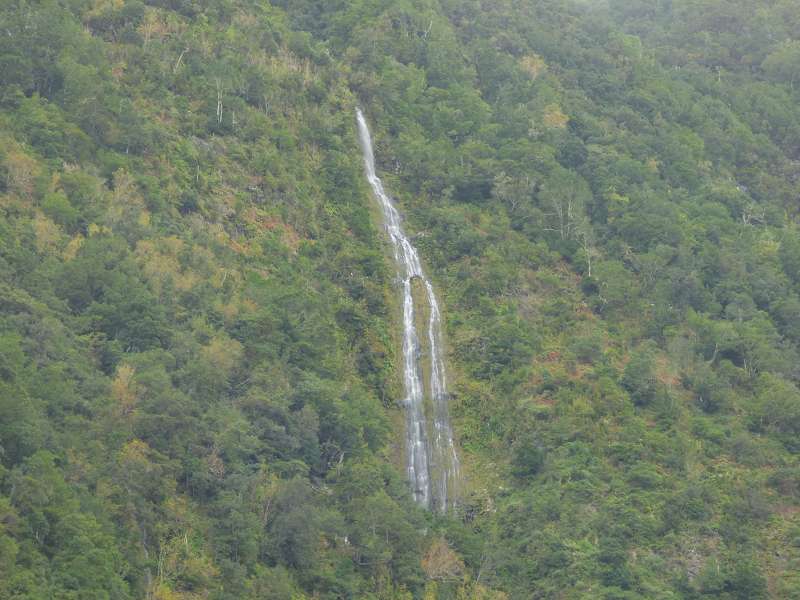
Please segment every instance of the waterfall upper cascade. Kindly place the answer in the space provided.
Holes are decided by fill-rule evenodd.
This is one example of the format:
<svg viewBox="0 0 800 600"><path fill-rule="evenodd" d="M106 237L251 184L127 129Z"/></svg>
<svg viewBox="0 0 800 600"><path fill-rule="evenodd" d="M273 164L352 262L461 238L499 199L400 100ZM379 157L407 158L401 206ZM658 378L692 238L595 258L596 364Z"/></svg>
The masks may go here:
<svg viewBox="0 0 800 600"><path fill-rule="evenodd" d="M415 500L427 508L443 512L455 504L459 471L459 464L449 418L447 385L442 350L441 314L433 288L423 271L417 251L403 231L399 214L376 172L371 135L362 111L358 109L357 116L359 133L368 181L381 208L385 227L389 235L399 276L402 281L403 317L403 370L405 391L406 431L406 461L407 473ZM418 315L424 311L428 312L426 340L420 338L417 331ZM415 294L413 287L421 283L422 293ZM427 344L427 357L422 355L423 343ZM417 305L427 300L427 307Z"/></svg>

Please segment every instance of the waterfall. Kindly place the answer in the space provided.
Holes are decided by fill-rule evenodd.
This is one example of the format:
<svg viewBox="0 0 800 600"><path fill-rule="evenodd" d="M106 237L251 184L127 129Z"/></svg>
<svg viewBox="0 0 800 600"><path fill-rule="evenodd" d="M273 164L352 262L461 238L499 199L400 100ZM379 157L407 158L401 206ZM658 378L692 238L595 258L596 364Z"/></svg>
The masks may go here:
<svg viewBox="0 0 800 600"><path fill-rule="evenodd" d="M415 500L424 507L443 512L454 506L456 500L459 465L449 418L447 385L442 346L441 315L433 287L423 271L417 251L403 231L400 215L376 173L374 156L370 131L360 108L357 112L358 127L367 177L373 192L381 207L384 224L389 236L399 277L402 281L403 319L403 374L405 394L406 432L405 438L407 475ZM428 310L427 330L423 339L418 335L417 324L418 313ZM414 287L421 287L417 302L427 301L427 306L415 305ZM423 355L423 346L427 343L427 357Z"/></svg>

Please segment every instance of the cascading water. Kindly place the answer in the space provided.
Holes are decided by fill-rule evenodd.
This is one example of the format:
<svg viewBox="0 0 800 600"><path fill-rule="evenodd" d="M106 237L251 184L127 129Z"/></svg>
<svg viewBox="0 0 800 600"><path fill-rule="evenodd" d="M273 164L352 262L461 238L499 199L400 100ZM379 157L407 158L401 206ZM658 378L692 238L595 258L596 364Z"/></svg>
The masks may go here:
<svg viewBox="0 0 800 600"><path fill-rule="evenodd" d="M455 504L459 471L459 464L449 418L447 385L442 350L441 315L431 282L425 276L417 251L403 231L399 214L376 172L372 143L369 128L361 110L357 110L358 127L368 181L382 210L384 224L388 232L402 285L403 313L403 368L407 424L406 431L406 457L407 473L415 500L427 508L444 512ZM422 307L414 305L413 281L421 281L428 309L427 338L429 366L423 369L421 340L417 333L416 315ZM423 374L427 369L429 382L426 387Z"/></svg>

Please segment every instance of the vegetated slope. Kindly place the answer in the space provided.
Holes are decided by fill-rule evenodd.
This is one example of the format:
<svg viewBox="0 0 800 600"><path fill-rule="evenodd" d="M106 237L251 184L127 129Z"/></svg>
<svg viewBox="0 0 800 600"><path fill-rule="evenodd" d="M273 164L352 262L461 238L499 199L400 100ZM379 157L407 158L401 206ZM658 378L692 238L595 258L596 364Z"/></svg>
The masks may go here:
<svg viewBox="0 0 800 600"><path fill-rule="evenodd" d="M389 274L379 236L372 223L354 127L354 102L336 65L307 35L291 33L280 11L262 3L14 2L3 3L0 87L0 254L2 319L0 326L0 598L297 598L303 588L322 597L403 597L398 590L422 586L423 513L411 505L404 480L384 457L391 437L386 408L397 397L387 303Z"/></svg>
<svg viewBox="0 0 800 600"><path fill-rule="evenodd" d="M616 3L611 10L562 2L419 2L397 3L291 3L292 22L323 36L351 65L353 85L382 128L378 153L402 200L443 291L451 355L460 372L454 410L475 496L465 513L481 531L486 542L481 563L468 565L515 597L790 597L798 593L798 392L797 349L800 319L797 215L800 112L797 108L796 51L800 13L795 3L718 2Z"/></svg>
<svg viewBox="0 0 800 600"><path fill-rule="evenodd" d="M800 11L790 3L670 3L619 3L607 11L565 2L362 1L89 3L77 1L7 2L0 14L0 252L2 320L0 327L0 597L126 598L459 597L566 598L791 597L800 591L797 351L800 335L800 240L795 229L800 118L793 66ZM356 97L375 123L380 174L396 194L441 294L455 391L451 406L468 476L460 519L438 519L415 508L391 460L391 403L398 397L391 278L380 233L371 221L353 120Z"/></svg>

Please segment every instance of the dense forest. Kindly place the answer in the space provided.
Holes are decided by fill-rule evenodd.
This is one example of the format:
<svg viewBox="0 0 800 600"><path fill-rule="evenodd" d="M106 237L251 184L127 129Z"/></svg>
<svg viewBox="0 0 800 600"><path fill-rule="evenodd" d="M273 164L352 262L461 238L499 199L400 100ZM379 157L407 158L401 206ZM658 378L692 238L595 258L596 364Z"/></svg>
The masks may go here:
<svg viewBox="0 0 800 600"><path fill-rule="evenodd" d="M0 4L0 599L149 600L343 599L412 600L800 598L800 5L794 0L3 0ZM440 297L451 389L450 408L463 478L458 506L445 516L416 506L404 477L398 292L390 253L364 172L356 130L355 107L362 107L373 127L378 171L395 198Z"/></svg>

